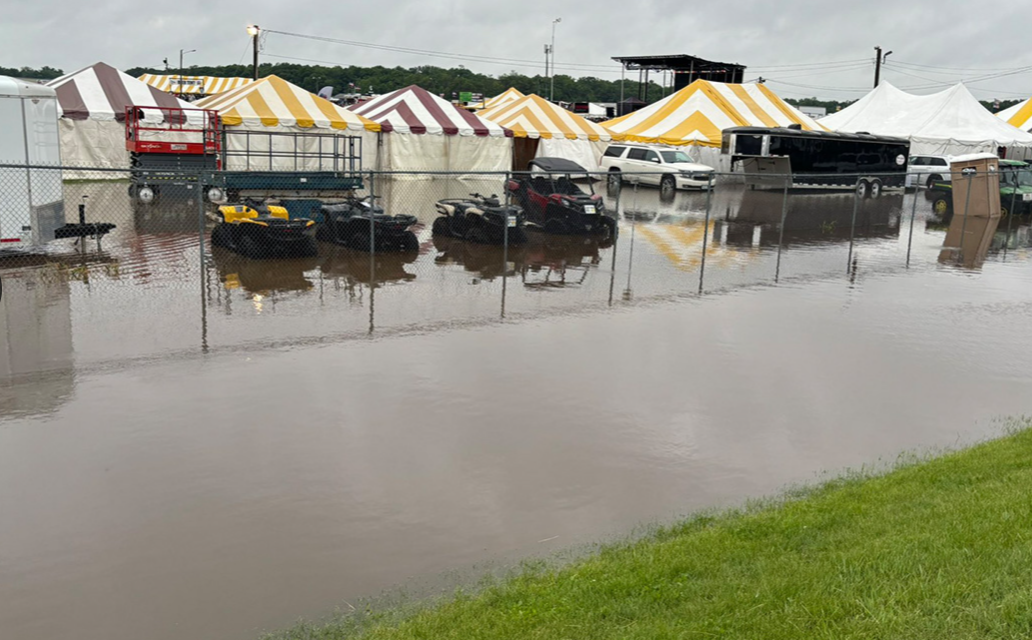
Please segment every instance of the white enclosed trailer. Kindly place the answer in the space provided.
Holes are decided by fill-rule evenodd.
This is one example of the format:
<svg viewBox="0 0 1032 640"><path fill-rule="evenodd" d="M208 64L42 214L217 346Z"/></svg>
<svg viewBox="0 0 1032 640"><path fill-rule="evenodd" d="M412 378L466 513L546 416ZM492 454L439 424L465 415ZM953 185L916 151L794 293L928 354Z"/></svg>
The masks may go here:
<svg viewBox="0 0 1032 640"><path fill-rule="evenodd" d="M64 215L58 120L60 113L55 90L43 85L29 83L0 75L0 250L39 245L54 239L54 230L65 223Z"/></svg>

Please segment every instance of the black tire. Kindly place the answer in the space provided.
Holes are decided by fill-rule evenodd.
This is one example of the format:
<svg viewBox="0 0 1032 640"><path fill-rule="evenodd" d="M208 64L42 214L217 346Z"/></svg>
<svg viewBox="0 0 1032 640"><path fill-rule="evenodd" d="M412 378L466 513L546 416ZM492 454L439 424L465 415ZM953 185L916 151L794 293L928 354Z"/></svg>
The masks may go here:
<svg viewBox="0 0 1032 640"><path fill-rule="evenodd" d="M672 197L676 191L676 181L674 176L668 174L662 177L660 183L660 190L661 194L667 197Z"/></svg>
<svg viewBox="0 0 1032 640"><path fill-rule="evenodd" d="M406 231L402 236L399 244L402 251L407 253L418 252L420 245L418 239L414 233L410 231Z"/></svg>
<svg viewBox="0 0 1032 640"><path fill-rule="evenodd" d="M608 216L603 216L601 223L603 230L603 234L605 237L614 239L617 237L619 228L616 220Z"/></svg>
<svg viewBox="0 0 1032 640"><path fill-rule="evenodd" d="M506 237L509 245L523 244L527 242L528 238L525 229L521 228L513 228L508 231L507 236L503 236L503 243Z"/></svg>
<svg viewBox="0 0 1032 640"><path fill-rule="evenodd" d="M554 218L545 222L543 229L545 233L556 235L565 235L568 231L567 226L560 220Z"/></svg>
<svg viewBox="0 0 1032 640"><path fill-rule="evenodd" d="M255 239L251 233L244 232L240 234L239 243L239 251L244 255L251 258L259 258L268 257L259 242Z"/></svg>
<svg viewBox="0 0 1032 640"><path fill-rule="evenodd" d="M621 170L613 167L609 172L607 186L610 192L614 193L620 190L622 186L622 179Z"/></svg>
<svg viewBox="0 0 1032 640"><path fill-rule="evenodd" d="M882 190L882 184L880 180L874 179L869 184L869 198L877 198L881 196Z"/></svg>
<svg viewBox="0 0 1032 640"><path fill-rule="evenodd" d="M452 236L451 226L449 218L445 216L443 216L436 218L432 226L432 235L436 236L440 236L444 235L448 236Z"/></svg>
<svg viewBox="0 0 1032 640"><path fill-rule="evenodd" d="M371 237L367 230L362 230L354 232L350 239L349 245L353 248L360 251L369 252L370 250L370 243Z"/></svg>
<svg viewBox="0 0 1032 640"><path fill-rule="evenodd" d="M1004 217L1010 215L1008 207L1005 205L1001 204L1001 216Z"/></svg>
<svg viewBox="0 0 1032 640"><path fill-rule="evenodd" d="M475 226L471 226L466 233L464 239L468 242L480 244L490 244L491 242L489 235L481 226L477 225Z"/></svg>
<svg viewBox="0 0 1032 640"><path fill-rule="evenodd" d="M863 198L867 197L869 190L869 185L867 181L862 179L857 182L856 187L856 196L859 198Z"/></svg>
<svg viewBox="0 0 1032 640"><path fill-rule="evenodd" d="M212 230L211 239L212 246L227 248L231 248L232 244L232 230L227 227L225 223L220 223Z"/></svg>
<svg viewBox="0 0 1032 640"><path fill-rule="evenodd" d="M330 228L330 224L324 222L317 225L315 236L317 240L325 242L332 242L332 236Z"/></svg>
<svg viewBox="0 0 1032 640"><path fill-rule="evenodd" d="M926 182L926 188L931 189L934 187L935 183L942 180L942 176L938 174L934 174L929 176Z"/></svg>
<svg viewBox="0 0 1032 640"><path fill-rule="evenodd" d="M310 257L318 255L318 248L314 238L308 237L300 245L296 253L300 256L305 257Z"/></svg>

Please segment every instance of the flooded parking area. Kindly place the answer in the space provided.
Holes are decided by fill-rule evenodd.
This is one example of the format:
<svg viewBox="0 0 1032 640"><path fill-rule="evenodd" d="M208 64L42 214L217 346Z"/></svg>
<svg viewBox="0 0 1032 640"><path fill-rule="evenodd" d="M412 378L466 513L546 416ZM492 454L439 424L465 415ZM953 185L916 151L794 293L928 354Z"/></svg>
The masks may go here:
<svg viewBox="0 0 1032 640"><path fill-rule="evenodd" d="M532 233L524 246L500 247L431 237L436 199L501 191L497 181L395 180L379 187L386 208L420 217L418 254L367 253L323 243L313 258L256 261L210 245L201 205L187 200L142 209L129 204L125 183L66 185L66 203L89 196L89 213L119 224L97 247L56 246L47 255L4 262L0 364L0 623L4 637L102 639L250 638L400 587L476 581L486 563L506 563L630 533L643 523L668 521L697 509L729 505L852 466L893 460L901 451L958 445L999 432L998 417L1029 412L1032 287L1029 219L937 217L921 192L858 200L851 194L762 192L731 186L664 199L653 189L602 190L621 227L615 241Z"/></svg>

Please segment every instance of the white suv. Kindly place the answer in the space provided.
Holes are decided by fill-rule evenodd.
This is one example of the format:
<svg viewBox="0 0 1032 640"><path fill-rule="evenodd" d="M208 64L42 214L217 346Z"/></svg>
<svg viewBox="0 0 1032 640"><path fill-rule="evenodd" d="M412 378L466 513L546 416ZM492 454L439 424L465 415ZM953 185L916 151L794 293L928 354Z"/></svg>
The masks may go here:
<svg viewBox="0 0 1032 640"><path fill-rule="evenodd" d="M621 143L614 143L609 146L599 161L602 169L609 172L611 184L617 185L623 180L659 186L663 192L671 193L676 189L711 189L715 182L713 167L697 163L682 149L655 147L644 145Z"/></svg>
<svg viewBox="0 0 1032 640"><path fill-rule="evenodd" d="M906 187L921 186L931 188L935 182L947 182L951 181L950 156L923 156L911 156L908 165L908 174L906 180Z"/></svg>

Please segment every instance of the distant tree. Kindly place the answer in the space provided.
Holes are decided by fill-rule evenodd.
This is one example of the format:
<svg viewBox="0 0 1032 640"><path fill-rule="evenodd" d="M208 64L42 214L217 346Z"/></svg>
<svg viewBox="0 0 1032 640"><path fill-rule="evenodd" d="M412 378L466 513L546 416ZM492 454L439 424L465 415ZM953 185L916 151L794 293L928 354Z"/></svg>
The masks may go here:
<svg viewBox="0 0 1032 640"><path fill-rule="evenodd" d="M849 106L856 101L850 100L846 101L826 100L821 100L815 97L798 99L786 98L785 101L790 104L797 107L824 107L828 114L834 113Z"/></svg>
<svg viewBox="0 0 1032 640"><path fill-rule="evenodd" d="M44 66L38 69L29 67L13 68L0 67L0 75L22 78L45 80L53 80L65 74L62 70L53 68L48 66Z"/></svg>

